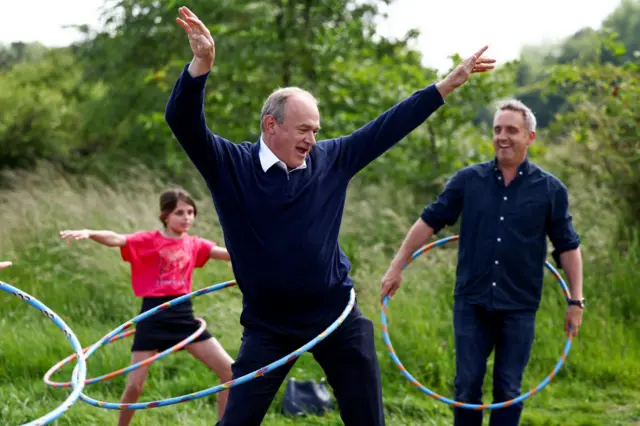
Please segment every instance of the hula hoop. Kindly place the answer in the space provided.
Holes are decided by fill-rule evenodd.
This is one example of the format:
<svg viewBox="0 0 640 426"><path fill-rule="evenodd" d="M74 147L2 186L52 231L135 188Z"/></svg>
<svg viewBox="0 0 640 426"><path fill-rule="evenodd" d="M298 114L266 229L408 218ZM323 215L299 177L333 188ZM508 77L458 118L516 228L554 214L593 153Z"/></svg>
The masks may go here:
<svg viewBox="0 0 640 426"><path fill-rule="evenodd" d="M113 372L94 378L86 380L84 384L87 385L109 380L137 369L151 364L154 362L182 349L202 334L206 328L206 322L200 318L195 318L200 324L199 328L192 334L173 346L149 358ZM76 357L76 354L72 354L55 365L49 370L45 374L43 379L48 386L56 388L66 388L71 386L71 382L54 382L50 380L51 376ZM130 331L118 334L104 343L108 344L134 334L136 330L128 330ZM90 347L82 349L86 352Z"/></svg>
<svg viewBox="0 0 640 426"><path fill-rule="evenodd" d="M382 320L381 326L384 339L391 357L403 376L408 379L410 383L430 397L438 401L443 402L454 407L480 411L485 410L493 410L507 407L525 400L541 390L548 385L550 381L554 378L567 358L571 345L572 337L569 332L562 355L552 371L541 383L525 393L513 399L499 403L485 404L471 404L450 399L440 395L432 391L423 385L412 376L401 363L395 352L388 334L387 316L388 294L383 298L383 305L381 314ZM407 267L415 258L433 248L459 239L458 234L454 236L443 238L427 245L416 251L402 269ZM545 266L553 275L559 283L566 299L570 298L569 290L559 272L549 263L545 261Z"/></svg>
<svg viewBox="0 0 640 426"><path fill-rule="evenodd" d="M81 345L77 337L71 329L58 315L45 305L34 297L6 283L0 281L0 289L21 299L42 312L48 318L60 329L61 329L74 348L78 362L74 370L72 385L74 389L64 402L55 409L47 414L37 419L23 425L24 426L42 426L50 423L66 412L79 398L84 386L84 382L86 375L86 358L83 354Z"/></svg>
<svg viewBox="0 0 640 426"><path fill-rule="evenodd" d="M177 404L197 399L223 391L264 375L276 368L291 362L323 340L339 326L340 326L352 309L355 303L355 291L351 289L349 302L344 310L336 320L315 338L295 351L266 366L238 378L216 386L197 392L177 397L148 402L136 403L113 403L96 400L80 392L80 399L89 404L99 408L115 410L141 410ZM86 354L87 359L102 345L116 335L142 320L162 310L195 297L236 285L236 282L232 280L198 290L171 300L139 315L115 329L90 347Z"/></svg>

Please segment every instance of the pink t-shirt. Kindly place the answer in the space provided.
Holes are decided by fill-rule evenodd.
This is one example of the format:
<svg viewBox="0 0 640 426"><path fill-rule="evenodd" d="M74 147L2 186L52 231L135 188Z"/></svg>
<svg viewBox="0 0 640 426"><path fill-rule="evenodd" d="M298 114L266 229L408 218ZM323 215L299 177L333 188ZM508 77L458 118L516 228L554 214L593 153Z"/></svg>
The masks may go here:
<svg viewBox="0 0 640 426"><path fill-rule="evenodd" d="M153 231L141 231L126 235L127 243L120 249L123 260L131 263L132 285L134 294L139 297L149 297L178 296L192 292L192 273L195 268L202 267L207 263L211 251L216 243L194 236L188 235L180 239L166 237L158 230Z"/></svg>

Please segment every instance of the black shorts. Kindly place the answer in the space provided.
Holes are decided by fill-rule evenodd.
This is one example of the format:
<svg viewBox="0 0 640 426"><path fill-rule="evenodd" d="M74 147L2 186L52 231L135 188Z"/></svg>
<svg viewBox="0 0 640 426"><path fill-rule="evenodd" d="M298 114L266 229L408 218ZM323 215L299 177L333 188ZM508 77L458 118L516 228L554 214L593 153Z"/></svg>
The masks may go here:
<svg viewBox="0 0 640 426"><path fill-rule="evenodd" d="M191 299L154 314L136 324L132 351L149 351L153 350L164 351L190 336L200 327L200 323L194 318ZM165 297L144 297L142 303L140 313L144 312L180 296L169 296ZM213 336L205 329L192 343L207 340Z"/></svg>

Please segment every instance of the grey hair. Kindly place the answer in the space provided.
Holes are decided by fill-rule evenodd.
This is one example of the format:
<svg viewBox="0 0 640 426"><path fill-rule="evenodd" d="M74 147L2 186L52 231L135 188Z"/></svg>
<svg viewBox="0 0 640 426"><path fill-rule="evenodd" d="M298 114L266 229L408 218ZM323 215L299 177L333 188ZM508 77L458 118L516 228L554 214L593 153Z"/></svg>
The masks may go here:
<svg viewBox="0 0 640 426"><path fill-rule="evenodd" d="M287 100L295 95L305 95L311 98L317 105L318 101L312 94L305 90L298 87L287 87L283 88L279 88L269 95L262 108L260 122L261 132L264 132L264 120L265 116L269 115L273 116L278 123L282 124L284 120L285 108Z"/></svg>
<svg viewBox="0 0 640 426"><path fill-rule="evenodd" d="M535 116L530 108L520 101L516 99L509 99L497 103L495 116L502 111L508 110L512 111L519 112L523 114L524 120L525 125L528 131L536 131L537 121Z"/></svg>

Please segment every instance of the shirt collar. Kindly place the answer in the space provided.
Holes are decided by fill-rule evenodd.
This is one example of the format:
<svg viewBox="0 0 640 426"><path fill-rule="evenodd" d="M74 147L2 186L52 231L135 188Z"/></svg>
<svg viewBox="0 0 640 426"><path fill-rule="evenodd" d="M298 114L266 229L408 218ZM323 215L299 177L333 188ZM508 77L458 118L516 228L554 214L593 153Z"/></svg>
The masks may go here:
<svg viewBox="0 0 640 426"><path fill-rule="evenodd" d="M288 173L289 171L285 163L282 161L274 154L263 140L261 136L258 143L260 144L259 151L259 158L262 168L265 173L274 165L276 165ZM302 165L290 171L305 169L307 167L306 158Z"/></svg>
<svg viewBox="0 0 640 426"><path fill-rule="evenodd" d="M531 170L531 164L527 155L522 163L518 167L517 171L519 176L524 176L528 175ZM489 163L495 174L501 174L500 169L499 171L497 159L495 156L494 159Z"/></svg>

